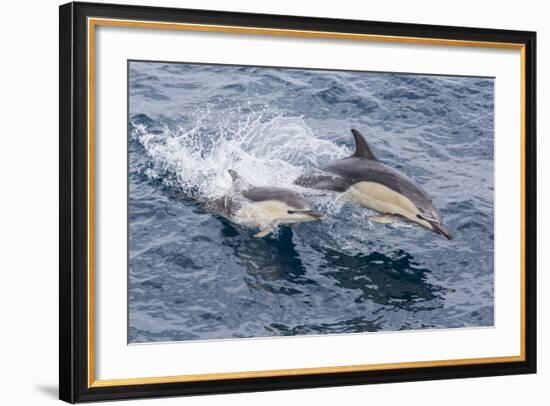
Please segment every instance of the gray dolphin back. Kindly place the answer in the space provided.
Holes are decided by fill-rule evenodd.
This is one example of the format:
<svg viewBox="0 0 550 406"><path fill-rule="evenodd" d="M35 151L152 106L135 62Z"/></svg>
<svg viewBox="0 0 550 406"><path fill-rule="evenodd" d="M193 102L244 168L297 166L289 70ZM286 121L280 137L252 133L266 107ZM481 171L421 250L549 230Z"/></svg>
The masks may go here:
<svg viewBox="0 0 550 406"><path fill-rule="evenodd" d="M292 208L298 210L305 210L309 209L309 206L305 199L293 191L287 189L272 187L252 187L242 192L243 196L253 202L258 202L274 200L275 201L280 201Z"/></svg>
<svg viewBox="0 0 550 406"><path fill-rule="evenodd" d="M311 174L302 175L295 180L294 184L311 189L322 190L327 190L341 193L346 191L349 187L353 185L353 182L343 177L327 172Z"/></svg>

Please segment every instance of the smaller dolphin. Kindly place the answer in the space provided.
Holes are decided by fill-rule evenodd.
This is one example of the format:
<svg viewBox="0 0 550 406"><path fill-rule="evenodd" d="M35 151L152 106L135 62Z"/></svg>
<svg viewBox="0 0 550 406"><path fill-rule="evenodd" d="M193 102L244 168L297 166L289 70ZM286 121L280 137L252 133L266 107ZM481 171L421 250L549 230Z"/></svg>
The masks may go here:
<svg viewBox="0 0 550 406"><path fill-rule="evenodd" d="M298 178L294 183L305 187L322 190L329 190L343 193L353 201L364 207L377 211L383 215L368 217L373 221L386 224L394 222L401 218L426 228L451 240L452 236L443 224L439 211L435 208L429 195L410 178L397 170L379 161L374 155L362 134L358 130L352 129L356 147L355 153L351 156L331 162L321 168L324 173L309 175L304 175Z"/></svg>
<svg viewBox="0 0 550 406"><path fill-rule="evenodd" d="M208 203L207 207L215 211L227 219L237 224L247 227L257 227L261 230L254 236L260 238L266 236L275 230L279 225L321 220L324 216L312 209L304 198L292 190L273 187L257 187L246 183L233 169L228 170L233 182L232 187L226 195Z"/></svg>

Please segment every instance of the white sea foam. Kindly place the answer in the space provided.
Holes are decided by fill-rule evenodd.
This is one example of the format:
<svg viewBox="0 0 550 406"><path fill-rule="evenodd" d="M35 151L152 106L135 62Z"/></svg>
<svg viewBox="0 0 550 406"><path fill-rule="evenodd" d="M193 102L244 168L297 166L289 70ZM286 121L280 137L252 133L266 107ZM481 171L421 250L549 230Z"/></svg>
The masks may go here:
<svg viewBox="0 0 550 406"><path fill-rule="evenodd" d="M263 113L250 113L235 124L231 125L218 122L216 130L205 131L204 122L208 120L208 111L203 115L199 115L191 128L165 128L160 132L152 132L144 125L135 126L132 136L143 146L152 163L147 172L147 176L162 180L167 186L180 188L189 196L199 199L211 199L223 195L231 187L231 180L227 170L234 169L249 183L258 186L274 186L292 189L304 194L314 195L316 205L321 205L326 209L337 210L344 203L332 193L318 192L305 189L293 184L294 180L303 173L330 161L351 154L347 148L316 137L301 117L273 116L266 119Z"/></svg>

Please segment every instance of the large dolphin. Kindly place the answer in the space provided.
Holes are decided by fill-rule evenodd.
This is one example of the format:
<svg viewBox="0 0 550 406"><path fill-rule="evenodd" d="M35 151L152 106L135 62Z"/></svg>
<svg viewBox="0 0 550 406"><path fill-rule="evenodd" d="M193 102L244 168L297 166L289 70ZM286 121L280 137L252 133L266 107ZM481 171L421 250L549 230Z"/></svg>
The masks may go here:
<svg viewBox="0 0 550 406"><path fill-rule="evenodd" d="M228 170L233 182L232 186L226 195L207 203L207 207L233 222L246 227L256 227L261 229L254 237L265 237L276 229L279 225L321 220L324 216L312 209L304 198L292 190L274 187L259 187L253 186L244 181L233 169Z"/></svg>
<svg viewBox="0 0 550 406"><path fill-rule="evenodd" d="M379 161L375 156L363 136L358 130L352 129L356 147L355 153L351 156L333 161L321 168L323 172L319 174L305 175L298 178L294 183L302 186L322 190L329 190L344 193L353 201L364 207L377 211L382 215L368 217L373 221L383 223L391 223L401 218L420 225L441 235L450 240L452 236L442 222L441 215L434 206L429 195L410 178L397 170Z"/></svg>

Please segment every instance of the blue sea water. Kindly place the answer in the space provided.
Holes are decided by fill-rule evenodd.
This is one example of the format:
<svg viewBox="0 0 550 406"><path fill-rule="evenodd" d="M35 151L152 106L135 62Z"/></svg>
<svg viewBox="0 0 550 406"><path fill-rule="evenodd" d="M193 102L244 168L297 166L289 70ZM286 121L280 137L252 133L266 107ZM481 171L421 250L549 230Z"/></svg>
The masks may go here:
<svg viewBox="0 0 550 406"><path fill-rule="evenodd" d="M491 78L459 77L389 73L333 71L133 61L129 62L129 314L128 341L132 343L193 340L491 326L494 321L494 199L493 159L494 155L494 84ZM331 193L312 191L291 184L301 174L353 152L352 127L364 133L378 158L413 178L432 198L454 238L451 242L425 229L405 223L382 225L369 222L366 216L374 214ZM250 184L292 188L305 196L316 209L328 215L325 221L280 228L276 233L262 239L252 237L257 230L244 229L205 209L201 202L223 195L231 185L228 168L236 169Z"/></svg>

